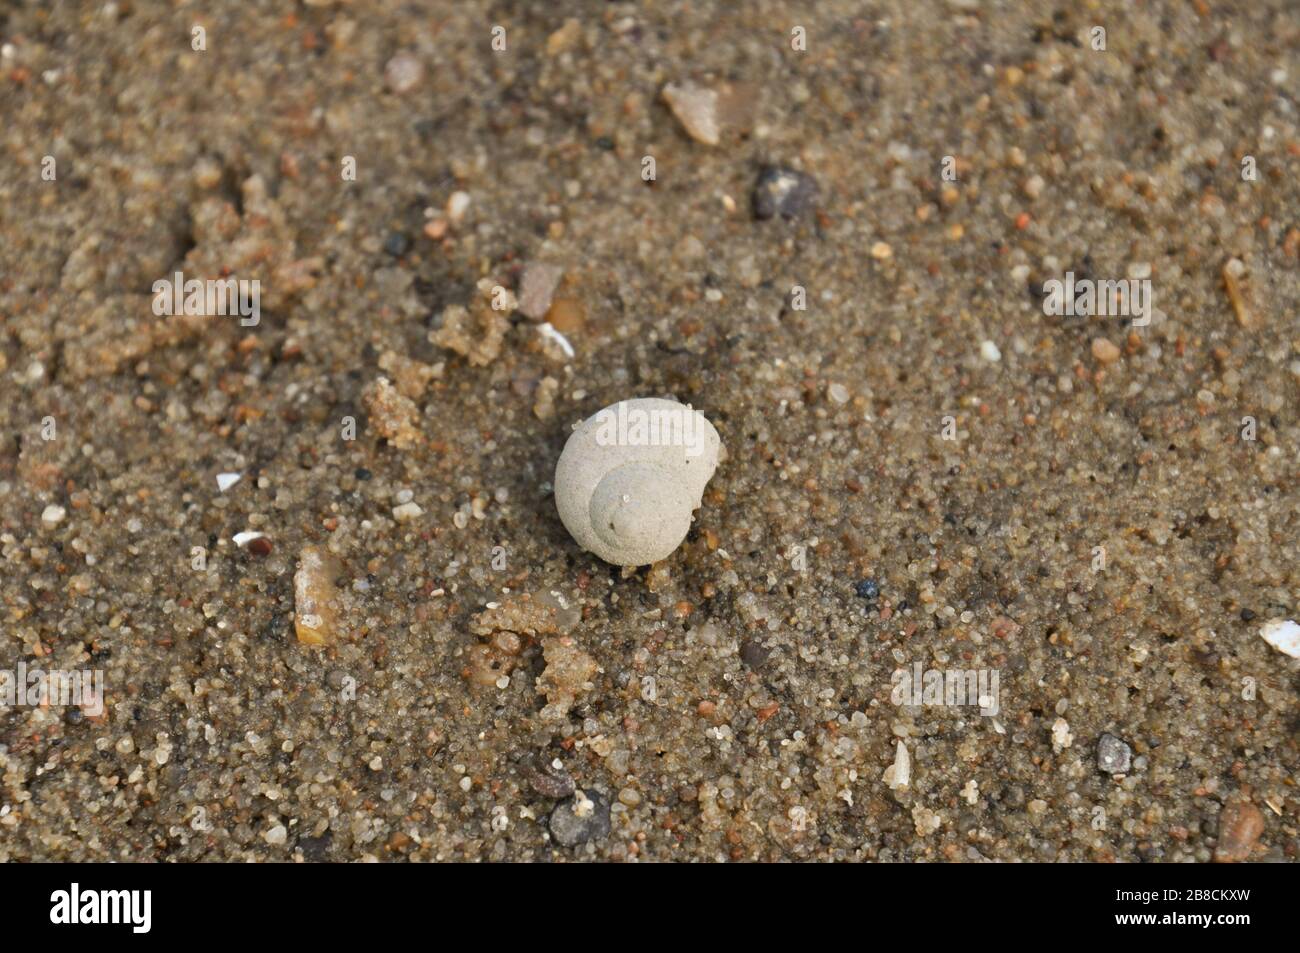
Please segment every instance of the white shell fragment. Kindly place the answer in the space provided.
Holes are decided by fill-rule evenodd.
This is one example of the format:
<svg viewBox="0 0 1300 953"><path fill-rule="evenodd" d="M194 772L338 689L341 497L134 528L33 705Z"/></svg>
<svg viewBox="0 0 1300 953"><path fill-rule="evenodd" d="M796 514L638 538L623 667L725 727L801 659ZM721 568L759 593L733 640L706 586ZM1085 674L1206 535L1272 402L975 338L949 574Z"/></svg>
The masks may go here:
<svg viewBox="0 0 1300 953"><path fill-rule="evenodd" d="M1300 625L1292 620L1271 620L1263 625L1259 634L1272 647L1293 658L1300 658Z"/></svg>
<svg viewBox="0 0 1300 953"><path fill-rule="evenodd" d="M707 145L717 145L720 140L718 116L718 95L714 90L687 82L680 84L669 83L663 90L663 98L688 134L694 139Z"/></svg>
<svg viewBox="0 0 1300 953"><path fill-rule="evenodd" d="M242 473L226 472L216 474L216 479L219 491L223 493L242 479Z"/></svg>
<svg viewBox="0 0 1300 953"><path fill-rule="evenodd" d="M897 741L895 762L887 768L881 778L888 788L896 793L907 790L910 785L911 763L910 755L903 742Z"/></svg>
<svg viewBox="0 0 1300 953"><path fill-rule="evenodd" d="M717 432L701 412L671 400L644 398L617 402L579 424L568 440L556 466L554 485L559 516L574 539L586 550L617 566L642 566L668 557L683 541L691 525L692 512L700 506L704 488L716 469L721 442Z"/></svg>
<svg viewBox="0 0 1300 953"><path fill-rule="evenodd" d="M575 350L567 338L552 325L548 322L544 322L537 326L542 336L550 339L556 342L568 358L573 358L575 355Z"/></svg>

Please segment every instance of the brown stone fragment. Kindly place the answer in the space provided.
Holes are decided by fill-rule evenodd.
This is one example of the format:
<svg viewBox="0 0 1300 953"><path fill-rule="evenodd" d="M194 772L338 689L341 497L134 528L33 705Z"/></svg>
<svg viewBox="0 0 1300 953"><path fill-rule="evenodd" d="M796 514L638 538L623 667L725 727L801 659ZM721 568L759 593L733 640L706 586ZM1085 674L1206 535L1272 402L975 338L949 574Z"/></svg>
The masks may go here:
<svg viewBox="0 0 1300 953"><path fill-rule="evenodd" d="M308 545L301 551L298 568L294 576L295 606L294 620L296 636L300 643L312 645L325 645L336 641L339 634L339 593L334 582L340 572L339 560L322 547Z"/></svg>
<svg viewBox="0 0 1300 953"><path fill-rule="evenodd" d="M1249 860L1256 843L1264 830L1264 818L1261 811L1243 796L1225 803L1219 815L1218 842L1214 857L1215 863L1233 863Z"/></svg>

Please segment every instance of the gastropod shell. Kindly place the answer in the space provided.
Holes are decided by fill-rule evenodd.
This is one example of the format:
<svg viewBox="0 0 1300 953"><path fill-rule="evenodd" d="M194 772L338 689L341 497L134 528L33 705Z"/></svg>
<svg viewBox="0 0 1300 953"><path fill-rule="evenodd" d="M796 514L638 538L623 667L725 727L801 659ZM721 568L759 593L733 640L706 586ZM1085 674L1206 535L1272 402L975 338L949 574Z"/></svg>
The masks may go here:
<svg viewBox="0 0 1300 953"><path fill-rule="evenodd" d="M675 401L657 398L639 398L610 405L578 425L569 438L557 464L554 483L557 508L565 527L581 546L607 562L621 566L642 566L668 557L688 535L693 511L701 505L703 490L716 469L722 444L716 430L701 412Z"/></svg>

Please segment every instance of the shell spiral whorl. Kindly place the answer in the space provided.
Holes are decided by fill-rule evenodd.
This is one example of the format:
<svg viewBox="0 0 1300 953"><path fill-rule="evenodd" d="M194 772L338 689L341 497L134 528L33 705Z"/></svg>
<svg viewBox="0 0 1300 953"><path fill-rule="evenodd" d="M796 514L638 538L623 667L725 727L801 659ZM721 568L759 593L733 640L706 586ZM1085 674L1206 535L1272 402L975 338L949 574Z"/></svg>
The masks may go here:
<svg viewBox="0 0 1300 953"><path fill-rule="evenodd" d="M715 471L721 442L715 429L700 412L669 399L645 398L614 403L583 422L569 438L557 464L554 483L557 508L564 524L579 545L606 561L619 566L639 566L663 560L679 546L689 530L693 511L700 505L704 488Z"/></svg>

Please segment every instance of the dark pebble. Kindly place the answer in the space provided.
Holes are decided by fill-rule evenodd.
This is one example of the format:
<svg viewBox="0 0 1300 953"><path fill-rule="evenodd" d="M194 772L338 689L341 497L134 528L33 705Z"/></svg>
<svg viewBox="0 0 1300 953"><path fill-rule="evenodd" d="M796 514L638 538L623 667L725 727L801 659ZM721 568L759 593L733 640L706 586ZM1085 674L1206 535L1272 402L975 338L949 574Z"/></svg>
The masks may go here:
<svg viewBox="0 0 1300 953"><path fill-rule="evenodd" d="M1017 810L1025 806L1027 800L1024 788L1018 785L1012 784L1002 788L999 800L1010 809Z"/></svg>
<svg viewBox="0 0 1300 953"><path fill-rule="evenodd" d="M302 851L304 859L308 861L321 862L327 859L328 854L332 840L332 834L328 831L319 837L300 837L297 842L298 848Z"/></svg>
<svg viewBox="0 0 1300 953"><path fill-rule="evenodd" d="M791 219L811 209L815 204L819 191L816 181L805 173L784 167L766 167L760 172L752 194L753 211L757 219L766 220L779 216L786 219Z"/></svg>
<svg viewBox="0 0 1300 953"><path fill-rule="evenodd" d="M756 640L750 639L743 642L740 649L740 656L743 663L752 670L757 670L765 664L770 656L771 650Z"/></svg>
<svg viewBox="0 0 1300 953"><path fill-rule="evenodd" d="M269 642L284 642L288 633L288 624L286 620L278 618L274 618L259 630L260 637Z"/></svg>
<svg viewBox="0 0 1300 953"><path fill-rule="evenodd" d="M594 805L584 817L575 813L577 798L569 798L556 806L549 818L549 830L555 841L564 847L572 847L591 841L605 838L610 832L610 802L604 794L595 790L588 790L583 793Z"/></svg>
<svg viewBox="0 0 1300 953"><path fill-rule="evenodd" d="M563 768L556 769L543 754L538 757L535 763L526 768L527 780L534 791L547 798L560 799L571 796L575 790L575 782L571 775Z"/></svg>
<svg viewBox="0 0 1300 953"><path fill-rule="evenodd" d="M390 255L394 257L399 257L405 254L410 247L410 239L405 233L398 231L393 231L388 234L384 242L384 250Z"/></svg>
<svg viewBox="0 0 1300 953"><path fill-rule="evenodd" d="M873 602L879 598L880 592L879 584L873 579L864 579L855 584L855 594L860 598Z"/></svg>
<svg viewBox="0 0 1300 953"><path fill-rule="evenodd" d="M354 472L354 477L359 481L367 481L371 479L372 475L371 471L365 468L357 468Z"/></svg>
<svg viewBox="0 0 1300 953"><path fill-rule="evenodd" d="M273 545L270 539L266 537L258 537L248 542L247 547L248 551L253 555L263 557L270 555L273 549Z"/></svg>
<svg viewBox="0 0 1300 953"><path fill-rule="evenodd" d="M1243 608L1240 612L1240 617L1242 621L1249 622L1256 618L1256 613L1248 608Z"/></svg>

